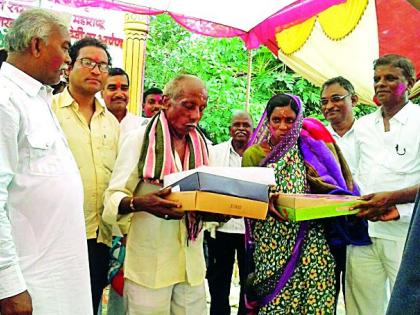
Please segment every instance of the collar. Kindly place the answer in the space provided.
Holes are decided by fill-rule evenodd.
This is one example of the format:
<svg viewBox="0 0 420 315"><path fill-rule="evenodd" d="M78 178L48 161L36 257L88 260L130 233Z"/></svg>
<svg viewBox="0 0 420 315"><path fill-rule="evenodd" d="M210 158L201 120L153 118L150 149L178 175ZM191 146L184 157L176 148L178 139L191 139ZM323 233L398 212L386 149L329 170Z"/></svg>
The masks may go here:
<svg viewBox="0 0 420 315"><path fill-rule="evenodd" d="M232 153L238 156L240 156L235 150L232 143L233 139L231 137L228 141L230 150L230 153Z"/></svg>
<svg viewBox="0 0 420 315"><path fill-rule="evenodd" d="M52 92L52 88L48 85L44 85L40 82L24 72L12 65L6 62L4 62L1 67L1 71L3 75L4 75L12 82L25 92L28 96L33 97L39 94L41 90L45 89L47 94Z"/></svg>
<svg viewBox="0 0 420 315"><path fill-rule="evenodd" d="M343 136L339 136L333 128L331 124L330 124L326 127L327 129L331 134L331 135L335 136L339 138L341 138L352 133L354 131L354 127L356 122L356 118L355 120L354 118L353 123L351 127Z"/></svg>
<svg viewBox="0 0 420 315"><path fill-rule="evenodd" d="M69 92L69 90L67 86L58 96L60 100L59 105L60 108L68 107L70 106L74 106L77 110L79 107L78 103L74 100L74 99ZM105 112L105 104L101 103L97 97L95 95L95 112L97 111L100 113Z"/></svg>
<svg viewBox="0 0 420 315"><path fill-rule="evenodd" d="M413 107L418 105L414 105L411 101L409 101L389 120L391 121L395 120L401 124L405 125L410 117ZM380 107L375 113L375 123L382 123L383 121L382 111L382 107Z"/></svg>

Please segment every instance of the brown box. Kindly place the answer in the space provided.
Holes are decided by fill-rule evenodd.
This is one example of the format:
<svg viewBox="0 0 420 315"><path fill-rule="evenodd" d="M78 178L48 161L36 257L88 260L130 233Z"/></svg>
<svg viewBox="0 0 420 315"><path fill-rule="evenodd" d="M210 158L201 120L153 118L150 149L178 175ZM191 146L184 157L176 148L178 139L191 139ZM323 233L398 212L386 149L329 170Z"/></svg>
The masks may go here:
<svg viewBox="0 0 420 315"><path fill-rule="evenodd" d="M257 219L265 219L268 211L268 203L266 202L253 200L208 192L200 191L186 191L182 192L174 192L167 196L166 199L179 202L183 205L179 210L188 211L199 211L222 214Z"/></svg>

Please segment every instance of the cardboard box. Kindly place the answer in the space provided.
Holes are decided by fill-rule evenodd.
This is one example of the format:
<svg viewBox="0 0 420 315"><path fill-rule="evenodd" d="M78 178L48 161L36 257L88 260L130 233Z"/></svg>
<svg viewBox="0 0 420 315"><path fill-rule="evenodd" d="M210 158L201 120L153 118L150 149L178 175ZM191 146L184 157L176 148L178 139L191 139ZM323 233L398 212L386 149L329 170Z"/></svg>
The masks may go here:
<svg viewBox="0 0 420 315"><path fill-rule="evenodd" d="M179 191L195 191L210 192L242 198L250 199L259 201L268 202L268 185L242 180L207 173L198 171L181 179L170 186L174 187L179 186Z"/></svg>
<svg viewBox="0 0 420 315"><path fill-rule="evenodd" d="M349 208L354 205L361 202L356 196L333 195L319 194L280 194L278 200L276 207L282 214L287 216L289 221L301 221L331 217L356 214L358 211L350 211Z"/></svg>
<svg viewBox="0 0 420 315"><path fill-rule="evenodd" d="M243 217L258 219L265 219L267 214L268 207L268 203L266 202L241 198L204 191L186 191L182 192L173 192L165 198L182 203L182 208L179 210L188 211L199 211L229 215Z"/></svg>

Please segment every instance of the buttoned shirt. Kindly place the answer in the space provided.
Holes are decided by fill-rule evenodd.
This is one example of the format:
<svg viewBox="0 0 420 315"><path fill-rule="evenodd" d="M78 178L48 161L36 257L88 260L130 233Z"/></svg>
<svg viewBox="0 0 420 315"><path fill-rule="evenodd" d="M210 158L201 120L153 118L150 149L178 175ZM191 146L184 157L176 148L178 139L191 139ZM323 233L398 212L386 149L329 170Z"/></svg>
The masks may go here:
<svg viewBox="0 0 420 315"><path fill-rule="evenodd" d="M201 232L195 241L187 241L186 220L165 220L144 211L132 213L131 225L128 234L124 273L125 277L138 284L154 289L166 287L177 283L186 282L193 286L201 284L204 280L205 274L205 265ZM111 224L124 220L127 216L118 216L118 207L123 198L132 196L139 183L138 165L145 134L145 125L127 135L123 140L110 183L105 195L105 207L103 215L104 220ZM175 150L174 154L177 171L182 171L182 164L178 155Z"/></svg>
<svg viewBox="0 0 420 315"><path fill-rule="evenodd" d="M353 176L356 174L357 162L356 160L355 147L354 126L354 122L350 129L342 136L338 135L330 124L326 127L333 137L340 149L348 165Z"/></svg>
<svg viewBox="0 0 420 315"><path fill-rule="evenodd" d="M62 127L79 168L82 179L84 191L84 210L87 239L95 239L110 246L111 244L112 230L110 225L104 223L101 218L103 210L103 194L108 185L116 158L118 148L119 126L118 120L95 98L95 110L89 125L79 109L79 106L69 93L67 88L63 92L54 96L52 107Z"/></svg>
<svg viewBox="0 0 420 315"><path fill-rule="evenodd" d="M420 107L409 102L389 120L390 130L385 132L381 108L374 112L359 119L354 126L356 149L356 158L358 165L356 177L362 194L384 191L390 191L402 189L420 183ZM396 205L401 216L399 220L387 222L369 222L369 236L387 239L405 239L413 209L413 203Z"/></svg>
<svg viewBox="0 0 420 315"><path fill-rule="evenodd" d="M229 139L228 141L218 144L210 148L210 166L222 166L237 167L241 167L242 158L234 149L232 145L232 139ZM234 233L245 234L245 226L243 217L239 219L235 218L231 218L227 223L222 223L217 227L217 231L227 233Z"/></svg>
<svg viewBox="0 0 420 315"><path fill-rule="evenodd" d="M52 90L8 63L3 63L0 72L0 268L0 300L28 290L32 300L34 314L92 314L86 239L83 214L83 191L79 172L64 135L50 107Z"/></svg>

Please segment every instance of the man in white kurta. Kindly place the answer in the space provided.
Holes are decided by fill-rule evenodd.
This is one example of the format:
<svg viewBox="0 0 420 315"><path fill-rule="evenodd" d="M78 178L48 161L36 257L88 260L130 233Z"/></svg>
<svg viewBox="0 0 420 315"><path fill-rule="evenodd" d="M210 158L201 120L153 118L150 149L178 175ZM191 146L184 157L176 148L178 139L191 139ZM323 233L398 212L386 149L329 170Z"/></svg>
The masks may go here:
<svg viewBox="0 0 420 315"><path fill-rule="evenodd" d="M420 180L420 107L408 101L408 91L414 84L415 73L413 65L408 59L393 54L378 59L374 64L375 93L381 105L378 110L358 120L355 125L356 155L358 162L357 177L361 192L365 195L366 204L359 206L361 211L360 215L369 219L369 234L372 240L372 245L364 246L348 246L347 253L346 296L346 309L349 314L356 315L360 314L381 315L385 313L390 291L393 287L400 264L414 204L397 197L391 207L383 207L389 200L382 200L384 195L378 192L395 191L418 184Z"/></svg>
<svg viewBox="0 0 420 315"><path fill-rule="evenodd" d="M10 32L9 57L0 70L0 287L0 311L2 315L13 314L56 315L92 315L87 252L83 212L83 191L79 172L62 131L50 108L52 89L44 84L53 84L59 81L60 69L69 59L67 51L70 41L66 26L59 18L45 10L36 9L26 11L18 18ZM48 35L48 42L38 38L43 31ZM23 34L32 39L28 44ZM29 46L20 46L22 42ZM33 28L38 33L31 33Z"/></svg>

